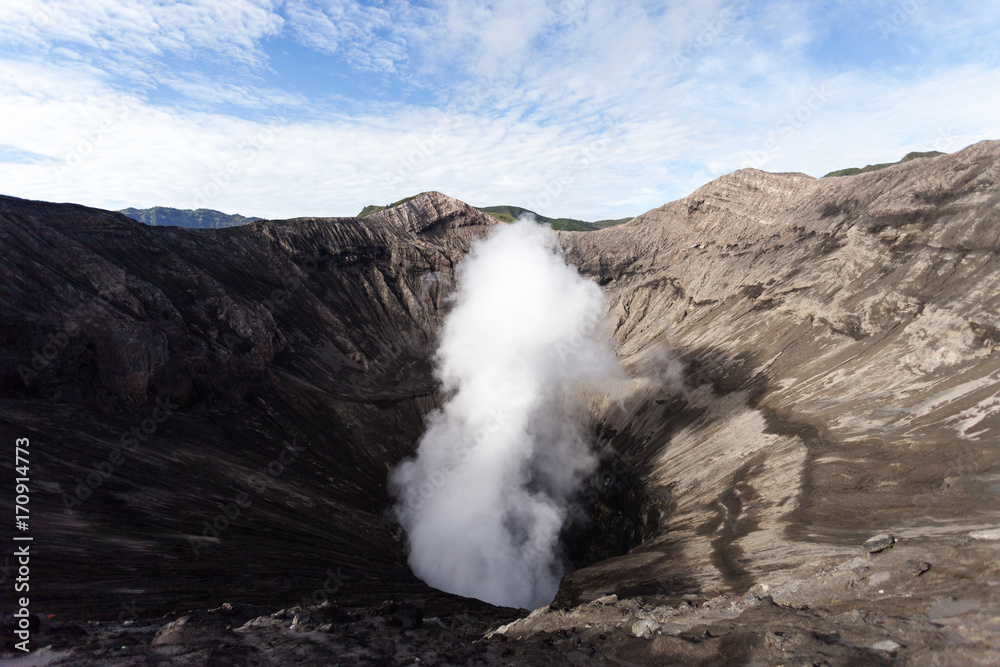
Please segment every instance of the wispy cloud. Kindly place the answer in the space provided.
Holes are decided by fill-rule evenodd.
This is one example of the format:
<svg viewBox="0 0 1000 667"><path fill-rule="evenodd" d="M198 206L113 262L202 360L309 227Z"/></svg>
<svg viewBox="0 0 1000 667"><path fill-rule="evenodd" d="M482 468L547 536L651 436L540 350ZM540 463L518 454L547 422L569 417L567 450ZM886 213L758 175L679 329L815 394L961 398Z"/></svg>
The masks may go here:
<svg viewBox="0 0 1000 667"><path fill-rule="evenodd" d="M289 26L300 43L325 53L342 56L352 65L362 70L392 72L407 59L406 32L413 27L409 20L413 14L407 3L398 1L377 5L371 5L343 0L326 0L316 3L299 0L289 0L285 7Z"/></svg>
<svg viewBox="0 0 1000 667"><path fill-rule="evenodd" d="M274 10L277 3L270 0L187 0L183 2L159 2L155 0L75 0L71 2L51 2L43 0L14 0L0 5L0 22L6 27L2 39L6 43L46 46L57 43L90 48L113 56L117 54L141 55L160 54L167 51L191 57L198 51L218 52L239 60L258 61L263 57L258 48L259 41L280 31L284 20Z"/></svg>

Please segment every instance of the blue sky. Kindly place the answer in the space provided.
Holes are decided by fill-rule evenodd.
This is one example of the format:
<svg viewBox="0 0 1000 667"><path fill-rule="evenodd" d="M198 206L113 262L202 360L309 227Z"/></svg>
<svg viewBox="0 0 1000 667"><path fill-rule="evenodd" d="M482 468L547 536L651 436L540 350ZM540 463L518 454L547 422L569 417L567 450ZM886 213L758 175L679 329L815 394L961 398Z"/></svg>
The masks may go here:
<svg viewBox="0 0 1000 667"><path fill-rule="evenodd" d="M897 160L911 150L955 151L982 139L1000 139L1000 0L768 1L422 0L187 0L179 3L150 0L4 0L0 13L0 194L115 208L134 206L206 207L258 216L355 215L366 203L385 203L432 188L476 205L515 204L546 214L596 219L634 215L680 197L718 176L746 167L821 175L836 168Z"/></svg>

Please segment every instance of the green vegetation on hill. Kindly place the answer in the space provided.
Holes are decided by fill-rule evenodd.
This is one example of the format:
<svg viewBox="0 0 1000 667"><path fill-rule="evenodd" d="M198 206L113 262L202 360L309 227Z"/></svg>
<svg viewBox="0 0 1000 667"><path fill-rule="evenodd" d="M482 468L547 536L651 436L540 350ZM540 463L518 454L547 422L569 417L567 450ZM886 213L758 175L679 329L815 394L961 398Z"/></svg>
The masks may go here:
<svg viewBox="0 0 1000 667"><path fill-rule="evenodd" d="M553 229L571 231L593 231L622 224L631 221L634 217L625 217L627 218L601 220L593 222L589 222L565 218L552 219L550 223Z"/></svg>
<svg viewBox="0 0 1000 667"><path fill-rule="evenodd" d="M524 214L533 215L538 222L550 224L554 230L571 231L591 231L628 222L631 218L626 218L593 222L567 218L551 218L520 207L505 205L484 207L478 209L499 220L506 222L513 222Z"/></svg>
<svg viewBox="0 0 1000 667"><path fill-rule="evenodd" d="M363 208L361 212L356 216L359 218L363 218L376 212L382 210L386 208L385 206L373 205L368 205Z"/></svg>
<svg viewBox="0 0 1000 667"><path fill-rule="evenodd" d="M503 222L513 222L519 218L523 213L530 213L536 216L536 219L544 221L543 216L539 216L526 209L514 206L490 206L488 207L480 207L479 210Z"/></svg>
<svg viewBox="0 0 1000 667"><path fill-rule="evenodd" d="M384 206L378 205L371 205L365 206L357 216L359 218L364 218L376 212L394 207L409 201L424 193L418 193L418 194L410 196Z"/></svg>
<svg viewBox="0 0 1000 667"><path fill-rule="evenodd" d="M945 154L938 151L928 151L926 152L913 152L909 153L900 161L893 163L883 163L866 166L862 168L847 168L831 172L825 175L824 178L833 177L848 176L880 170L894 165L903 163L918 158L933 157Z"/></svg>
<svg viewBox="0 0 1000 667"><path fill-rule="evenodd" d="M568 218L550 218L521 207L506 205L497 206L479 207L479 210L501 221L510 223L516 221L521 215L528 214L533 215L538 222L549 224L554 230L569 231L591 231L621 224L630 221L632 217L591 222ZM373 213L405 203L419 195L415 195L384 206L378 205L369 205L364 207L357 217L364 218Z"/></svg>
<svg viewBox="0 0 1000 667"><path fill-rule="evenodd" d="M118 211L139 222L152 226L172 226L188 228L224 228L238 226L264 219L257 217L248 217L237 214L226 214L219 211L208 209L179 209L167 207L154 207L145 209L128 208Z"/></svg>

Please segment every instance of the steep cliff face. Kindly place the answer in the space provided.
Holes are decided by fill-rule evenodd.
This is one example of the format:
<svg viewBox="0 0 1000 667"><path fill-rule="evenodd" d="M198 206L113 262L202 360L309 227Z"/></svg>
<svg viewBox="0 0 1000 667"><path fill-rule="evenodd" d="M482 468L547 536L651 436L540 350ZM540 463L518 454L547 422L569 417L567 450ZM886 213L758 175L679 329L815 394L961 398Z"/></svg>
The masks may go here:
<svg viewBox="0 0 1000 667"><path fill-rule="evenodd" d="M36 539L52 546L37 557L35 569L46 585L36 599L41 608L81 617L113 617L136 596L148 612L215 603L224 588L244 602L292 601L312 592L331 566L354 572L343 586L380 600L379 585L394 588L417 581L407 572L401 546L384 516L386 471L410 450L435 399L428 359L457 261L496 221L459 202L431 192L401 211L387 211L365 219L297 219L212 231L146 227L115 213L4 198L0 232L4 255L2 400L5 431L23 433L35 443L33 511L37 512Z"/></svg>
<svg viewBox="0 0 1000 667"><path fill-rule="evenodd" d="M650 212L617 229L564 237L570 258L606 286L620 352L637 379L626 409L608 405L600 411L603 438L645 471L647 486L670 500L660 536L627 557L570 575L563 589L574 600L622 590L647 593L671 589L671 580L702 590L743 592L752 585L779 586L792 568L849 553L870 533L888 531L914 545L997 527L1000 450L1000 259L1000 142L987 142L950 156L917 160L882 171L846 178L817 180L801 175L740 171L712 182L686 198ZM681 361L683 382L665 386L651 370L671 357Z"/></svg>
<svg viewBox="0 0 1000 667"><path fill-rule="evenodd" d="M525 617L449 660L566 660L580 652L592 662L826 659L844 664L936 655L991 661L998 653L1000 486L1000 142L986 142L952 155L910 161L881 171L834 179L741 170L617 228L559 235L569 259L604 287L618 354L630 377L613 396L592 400L594 437L603 465L585 495L593 522L566 535L579 568L565 578L554 608ZM363 218L274 221L212 231L145 227L120 215L73 206L0 198L0 243L5 277L0 291L0 402L4 432L32 439L34 533L39 544L37 610L79 620L142 617L146 634L107 623L91 627L90 659L105 659L104 639L125 631L134 658L232 643L236 661L283 647L320 664L339 654L372 661L397 654L399 641L441 650L440 642L467 642L519 614L431 591L408 572L401 536L387 516L386 472L413 449L425 416L439 401L429 359L458 264L472 242L500 222L437 192ZM176 627L149 618L171 610L206 609L225 602L261 605L191 616ZM325 608L267 617L266 608L315 603L327 597L354 610L345 616ZM335 637L344 654L302 635L306 630ZM413 606L441 624L419 630L411 619ZM881 548L862 544L880 532Z"/></svg>

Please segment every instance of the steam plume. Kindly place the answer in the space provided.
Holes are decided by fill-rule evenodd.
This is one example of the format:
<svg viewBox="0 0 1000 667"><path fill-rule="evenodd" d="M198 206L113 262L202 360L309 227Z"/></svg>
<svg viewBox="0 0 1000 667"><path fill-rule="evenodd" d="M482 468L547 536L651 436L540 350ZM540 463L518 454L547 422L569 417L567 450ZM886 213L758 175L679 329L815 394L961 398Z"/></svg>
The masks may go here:
<svg viewBox="0 0 1000 667"><path fill-rule="evenodd" d="M603 296L598 285L581 277L561 256L552 230L523 219L511 225L500 226L488 239L477 244L458 270L458 288L453 309L446 318L436 356L437 375L449 400L429 417L415 458L402 463L391 475L390 485L398 500L395 512L410 541L409 566L432 587L501 605L534 608L552 601L564 570L557 540L577 487L597 463L589 451L582 415L581 393L620 373L614 357L597 332L603 308Z"/></svg>

